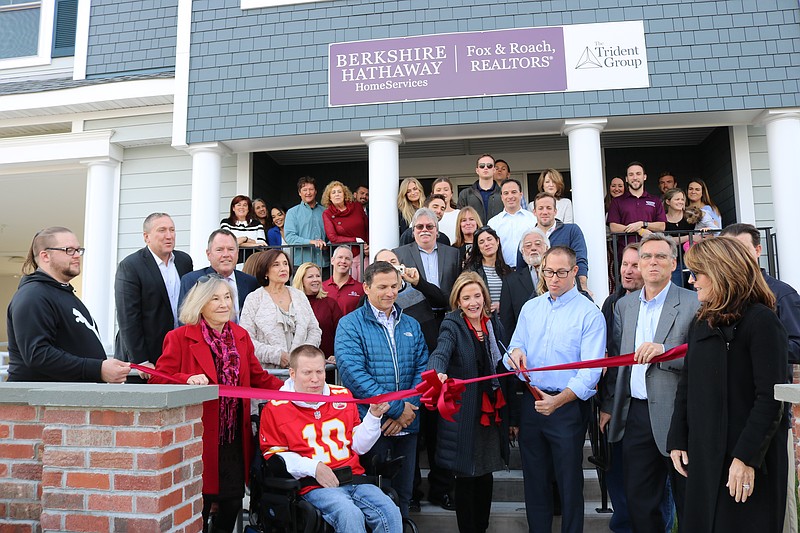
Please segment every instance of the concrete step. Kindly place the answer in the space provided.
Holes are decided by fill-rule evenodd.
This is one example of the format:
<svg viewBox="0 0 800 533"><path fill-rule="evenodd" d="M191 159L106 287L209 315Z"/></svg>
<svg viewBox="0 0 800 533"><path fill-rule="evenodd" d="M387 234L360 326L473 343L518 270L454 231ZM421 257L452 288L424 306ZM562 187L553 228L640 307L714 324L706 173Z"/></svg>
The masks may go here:
<svg viewBox="0 0 800 533"><path fill-rule="evenodd" d="M528 528L524 504L517 502L493 502L491 512L488 533L520 533L527 532ZM456 516L454 511L446 511L437 506L423 503L420 513L411 513L411 517L417 525L420 532L440 532L445 533L458 531ZM595 509L600 506L599 502L587 501L585 505L584 520L584 533L597 533L609 531L608 526L611 514L605 514L597 513ZM560 531L561 523L560 517L554 517L552 531L556 532Z"/></svg>
<svg viewBox="0 0 800 533"><path fill-rule="evenodd" d="M524 501L524 486L522 469L516 470L494 472L493 493L492 501L496 502L519 502ZM584 488L583 492L585 501L600 501L601 497L601 493L596 469L584 469ZM422 481L421 489L426 495L428 484L427 479L428 469L421 469Z"/></svg>
<svg viewBox="0 0 800 533"><path fill-rule="evenodd" d="M518 446L510 448L509 467L511 470L522 469L520 450ZM595 469L594 465L589 462L588 459L592 454L590 441L586 439L583 450L583 469ZM420 468L429 468L429 463L427 457L427 452L424 450L420 450Z"/></svg>

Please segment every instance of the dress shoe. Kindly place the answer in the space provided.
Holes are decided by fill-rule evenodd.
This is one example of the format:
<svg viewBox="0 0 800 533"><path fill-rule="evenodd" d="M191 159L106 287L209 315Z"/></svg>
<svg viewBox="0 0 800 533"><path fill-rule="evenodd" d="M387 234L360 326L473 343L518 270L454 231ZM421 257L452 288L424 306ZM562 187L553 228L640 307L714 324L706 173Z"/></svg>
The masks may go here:
<svg viewBox="0 0 800 533"><path fill-rule="evenodd" d="M413 512L418 513L421 511L421 505L419 500L417 499L411 499L409 503L409 512Z"/></svg>
<svg viewBox="0 0 800 533"><path fill-rule="evenodd" d="M437 498L429 498L430 503L440 506L443 510L454 511L456 508L455 501L449 494L445 493L441 497Z"/></svg>

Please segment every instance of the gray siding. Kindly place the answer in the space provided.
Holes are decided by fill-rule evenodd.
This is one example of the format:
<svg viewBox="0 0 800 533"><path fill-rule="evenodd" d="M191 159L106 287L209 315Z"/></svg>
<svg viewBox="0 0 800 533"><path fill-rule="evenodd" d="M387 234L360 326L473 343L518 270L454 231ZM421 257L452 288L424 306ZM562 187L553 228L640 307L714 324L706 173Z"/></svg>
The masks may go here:
<svg viewBox="0 0 800 533"><path fill-rule="evenodd" d="M752 181L756 223L757 227L774 227L774 217L770 170L767 150L766 131L763 126L748 126L748 136L752 175Z"/></svg>
<svg viewBox="0 0 800 533"><path fill-rule="evenodd" d="M188 252L191 214L191 156L166 145L126 149L121 169L118 246L118 261L144 245L142 234L142 222L151 212L165 212L171 215L176 225L177 235L176 248ZM223 157L219 219L228 215L230 200L236 194L236 156Z"/></svg>
<svg viewBox="0 0 800 533"><path fill-rule="evenodd" d="M177 11L178 0L140 0L136 1L104 0L92 0L87 63L86 72L87 78L104 77L126 74L175 70Z"/></svg>
<svg viewBox="0 0 800 533"><path fill-rule="evenodd" d="M240 0L196 0L193 4L188 143L237 139L389 128L505 121L753 109L800 105L800 11L795 0L709 0L660 2L656 0L553 0L531 1L465 0L405 0L393 1L341 0L241 11ZM644 19L651 88L542 94L380 104L340 108L327 108L327 45L336 42L441 33Z"/></svg>

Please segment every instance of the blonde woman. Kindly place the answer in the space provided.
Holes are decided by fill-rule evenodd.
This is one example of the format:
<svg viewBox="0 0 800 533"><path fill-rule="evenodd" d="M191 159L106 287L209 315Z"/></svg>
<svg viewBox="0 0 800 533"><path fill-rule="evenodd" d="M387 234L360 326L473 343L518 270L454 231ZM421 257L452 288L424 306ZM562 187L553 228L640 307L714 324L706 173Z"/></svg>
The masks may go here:
<svg viewBox="0 0 800 533"><path fill-rule="evenodd" d="M540 173L537 183L538 192L546 192L556 198L556 218L560 220L564 223L574 223L573 207L570 199L562 197L565 190L565 182L561 173L557 169L549 168ZM534 213L534 202L531 202L527 208Z"/></svg>
<svg viewBox="0 0 800 533"><path fill-rule="evenodd" d="M397 202L399 213L399 235L402 235L409 227L414 214L421 207L425 196L423 187L416 178L410 177L404 179L400 185Z"/></svg>
<svg viewBox="0 0 800 533"><path fill-rule="evenodd" d="M333 357L333 352L336 329L339 321L343 315L339 306L333 298L329 298L327 293L322 287L322 281L321 268L313 262L306 262L299 266L293 278L292 287L304 292L310 304L321 330L321 341L319 347L330 361Z"/></svg>
<svg viewBox="0 0 800 533"><path fill-rule="evenodd" d="M453 245L459 250L460 258L460 263L463 267L471 252L474 240L474 235L482 224L481 218L477 211L472 206L466 206L459 211L456 223L456 238Z"/></svg>

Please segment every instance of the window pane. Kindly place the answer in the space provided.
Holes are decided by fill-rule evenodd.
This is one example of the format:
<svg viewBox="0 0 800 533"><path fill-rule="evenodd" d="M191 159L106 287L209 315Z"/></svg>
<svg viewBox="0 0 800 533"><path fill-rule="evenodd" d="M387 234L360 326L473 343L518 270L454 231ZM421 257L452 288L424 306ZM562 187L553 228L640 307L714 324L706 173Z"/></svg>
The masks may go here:
<svg viewBox="0 0 800 533"><path fill-rule="evenodd" d="M33 56L37 55L38 49L40 7L35 8L0 11L0 59Z"/></svg>

